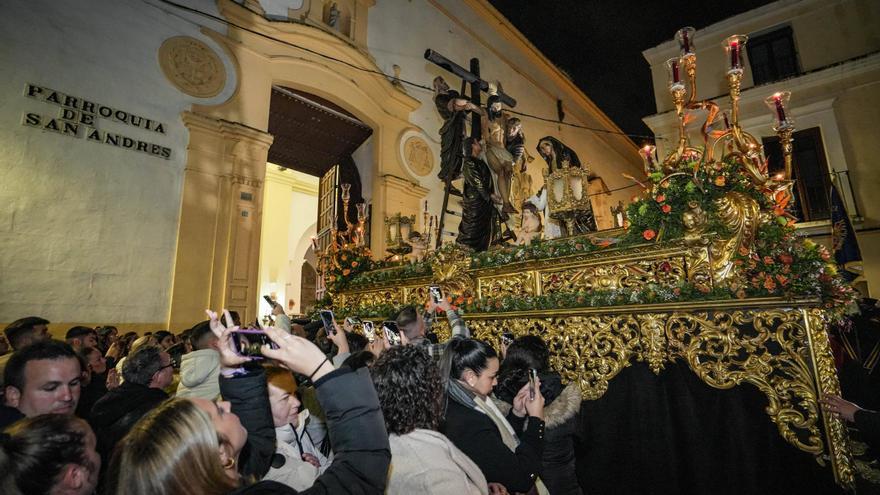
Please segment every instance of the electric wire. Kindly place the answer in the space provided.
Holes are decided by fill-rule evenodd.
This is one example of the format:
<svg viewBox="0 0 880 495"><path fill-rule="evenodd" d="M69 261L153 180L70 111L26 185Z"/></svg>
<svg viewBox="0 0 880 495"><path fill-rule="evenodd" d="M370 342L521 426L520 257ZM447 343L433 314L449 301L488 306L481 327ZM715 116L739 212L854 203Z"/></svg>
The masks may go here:
<svg viewBox="0 0 880 495"><path fill-rule="evenodd" d="M304 51L308 53L346 66L359 71L382 76L393 81L416 88L432 92L434 91L433 87L411 81L373 69L363 67L352 63L285 40L280 39L241 25L227 19L169 0L159 0L160 2L191 13L208 18L214 21L233 27L260 37L286 46ZM617 135L640 139L663 140L667 138L655 136L632 134L600 128L590 127L535 115L510 109L504 109L509 113L537 120L598 133ZM254 10L242 4L236 4L249 12L266 19L263 13Z"/></svg>

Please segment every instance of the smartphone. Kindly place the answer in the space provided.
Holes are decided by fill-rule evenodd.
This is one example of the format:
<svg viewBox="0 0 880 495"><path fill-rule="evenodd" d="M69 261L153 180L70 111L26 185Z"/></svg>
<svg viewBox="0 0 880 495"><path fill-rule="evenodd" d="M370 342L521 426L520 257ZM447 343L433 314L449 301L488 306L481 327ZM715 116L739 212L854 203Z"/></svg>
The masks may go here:
<svg viewBox="0 0 880 495"><path fill-rule="evenodd" d="M512 332L503 332L501 335L501 343L506 346L508 346L512 344L515 338Z"/></svg>
<svg viewBox="0 0 880 495"><path fill-rule="evenodd" d="M266 295L263 296L263 297L265 301L269 304L271 309L274 309L275 305L276 304L274 300L272 300L270 296Z"/></svg>
<svg viewBox="0 0 880 495"><path fill-rule="evenodd" d="M362 323L363 327L363 331L369 342L374 343L376 335L375 334L374 325L372 321L363 321Z"/></svg>
<svg viewBox="0 0 880 495"><path fill-rule="evenodd" d="M320 315L325 331L328 336L336 334L336 329L334 323L335 320L333 312L330 310L320 310Z"/></svg>
<svg viewBox="0 0 880 495"><path fill-rule="evenodd" d="M355 317L346 317L346 322L353 327L357 325L361 324L361 320L359 318Z"/></svg>
<svg viewBox="0 0 880 495"><path fill-rule="evenodd" d="M395 346L401 344L400 332L398 327L395 321L383 321L383 330L385 337L389 340L390 345Z"/></svg>
<svg viewBox="0 0 880 495"><path fill-rule="evenodd" d="M529 369L529 399L534 400L536 396L537 373L537 369Z"/></svg>
<svg viewBox="0 0 880 495"><path fill-rule="evenodd" d="M443 300L443 296L442 291L440 287L435 285L431 285L433 286L429 286L429 292L434 303L435 304L439 304Z"/></svg>
<svg viewBox="0 0 880 495"><path fill-rule="evenodd" d="M238 355L258 359L263 359L261 351L262 346L267 344L275 350L279 347L261 330L238 330L231 333L231 337L234 350Z"/></svg>

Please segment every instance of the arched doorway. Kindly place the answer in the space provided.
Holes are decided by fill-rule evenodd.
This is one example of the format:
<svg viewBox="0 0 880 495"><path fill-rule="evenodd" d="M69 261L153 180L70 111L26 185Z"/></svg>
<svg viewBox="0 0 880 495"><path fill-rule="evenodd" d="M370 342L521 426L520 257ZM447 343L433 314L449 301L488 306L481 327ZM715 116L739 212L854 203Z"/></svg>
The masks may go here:
<svg viewBox="0 0 880 495"><path fill-rule="evenodd" d="M416 214L426 193L402 161L401 140L407 131L418 131L409 121L409 114L421 104L381 75L307 56L298 47L265 40L251 31L265 33L277 38L295 40L295 44L361 67L380 71L367 52L323 30L302 23L272 22L228 0L220 0L217 5L221 15L250 31L229 27L227 33L205 32L227 50L227 54L237 64L238 86L234 95L222 104L208 107L196 105L182 117L190 135L187 156L169 316L170 328L187 328L204 317L204 308L235 308L247 322L256 318L260 296L259 275L263 206L262 201L268 154L273 137L268 131L273 85L309 94L335 104L373 130L369 152L372 157L371 171L360 174L371 195L372 213L370 222L372 231L381 230L385 215ZM371 247L375 253L384 253L384 238L375 235Z"/></svg>

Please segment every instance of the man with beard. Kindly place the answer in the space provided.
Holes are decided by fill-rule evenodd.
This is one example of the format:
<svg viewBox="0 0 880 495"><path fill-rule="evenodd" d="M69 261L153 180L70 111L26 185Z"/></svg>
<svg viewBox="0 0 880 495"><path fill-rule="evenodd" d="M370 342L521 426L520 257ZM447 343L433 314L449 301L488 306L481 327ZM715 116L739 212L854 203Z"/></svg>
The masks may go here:
<svg viewBox="0 0 880 495"><path fill-rule="evenodd" d="M494 203L501 203L500 199L493 192L492 176L488 166L479 156L482 151L482 147L479 140L469 136L465 141L465 147L469 153L463 164L464 182L464 191L462 201L462 217L456 242L469 247L478 252L485 251L500 232L500 223Z"/></svg>
<svg viewBox="0 0 880 495"><path fill-rule="evenodd" d="M433 84L435 92L434 101L437 109L444 121L443 125L440 130L441 142L441 167L438 178L446 183L458 179L461 174L464 155L467 150L463 150L463 142L465 134L467 112L478 109L467 98L460 96L458 92L450 89L448 85L442 77L438 76L434 79ZM449 189L453 192L459 192L450 184Z"/></svg>

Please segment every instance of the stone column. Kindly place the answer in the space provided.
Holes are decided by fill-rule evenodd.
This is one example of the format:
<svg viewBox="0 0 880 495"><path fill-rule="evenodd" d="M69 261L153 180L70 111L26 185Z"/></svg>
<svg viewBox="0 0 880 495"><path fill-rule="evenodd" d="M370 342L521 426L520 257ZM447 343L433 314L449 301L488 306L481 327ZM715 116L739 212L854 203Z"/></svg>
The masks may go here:
<svg viewBox="0 0 880 495"><path fill-rule="evenodd" d="M169 327L177 332L205 319L204 309L209 308L217 310L224 308L238 311L243 323L256 319L256 300L263 191L267 154L273 139L270 134L243 125L184 111L182 118L190 133L187 160L184 176L177 247L171 295Z"/></svg>

